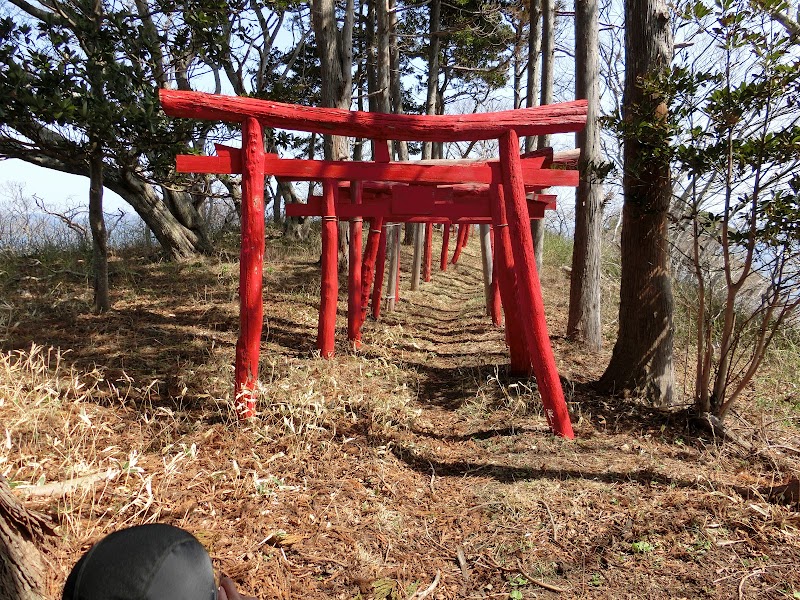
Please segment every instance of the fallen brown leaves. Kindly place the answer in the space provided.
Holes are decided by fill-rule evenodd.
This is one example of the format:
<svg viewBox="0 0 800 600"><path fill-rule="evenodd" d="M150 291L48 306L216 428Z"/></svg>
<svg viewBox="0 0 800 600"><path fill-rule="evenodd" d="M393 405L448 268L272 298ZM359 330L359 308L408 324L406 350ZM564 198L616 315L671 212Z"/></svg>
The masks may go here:
<svg viewBox="0 0 800 600"><path fill-rule="evenodd" d="M697 435L679 413L666 415L635 403L599 397L585 384L600 375L606 356L588 356L556 335L553 342L575 419L576 442L552 438L539 411L534 382L508 379L502 333L483 316L478 247L473 241L459 263L401 301L398 311L366 325L364 349L355 355L342 340L336 358L327 362L313 356L318 284L313 250L297 255L284 245L269 250L259 418L241 425L229 410L237 318L235 264L221 259L175 265L118 261L114 310L102 318L88 314L85 295L72 279L41 290L32 285L24 302L10 284L1 291L17 322L2 339L4 371L0 372L0 471L19 486L53 486L46 496L17 492L31 507L51 514L58 523L59 540L52 554L51 597L59 597L61 583L79 554L108 532L134 523L171 522L192 531L208 549L218 570L238 581L244 591L265 598L575 598L787 598L800 591L800 520L796 504L777 503L778 489L793 493L791 474L762 454L747 455ZM550 265L543 275L552 333L563 331L565 282L558 265ZM780 446L798 447L797 430L779 421ZM344 328L345 290L338 311Z"/></svg>

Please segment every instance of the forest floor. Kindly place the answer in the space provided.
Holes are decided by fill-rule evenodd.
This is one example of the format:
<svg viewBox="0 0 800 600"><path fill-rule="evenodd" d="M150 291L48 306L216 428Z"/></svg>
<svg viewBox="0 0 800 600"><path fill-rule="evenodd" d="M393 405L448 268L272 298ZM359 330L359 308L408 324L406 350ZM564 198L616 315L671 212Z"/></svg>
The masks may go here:
<svg viewBox="0 0 800 600"><path fill-rule="evenodd" d="M344 340L346 290L340 291L338 356L327 361L314 356L318 299L318 244L289 245L277 235L268 238L259 418L238 424L231 410L232 366L238 323L236 255L226 255L176 265L127 256L112 262L113 311L103 316L90 313L91 293L81 265L25 258L7 259L0 277L0 470L26 505L52 516L58 531L46 549L51 566L49 592L55 600L71 566L92 543L120 527L155 521L176 524L194 533L208 549L217 569L260 598L417 599L435 584L428 598L800 598L800 489L779 496L780 485L798 481L798 374L768 368L729 421L733 430L755 446L751 452L733 444L719 444L691 426L683 410L660 412L636 400L601 397L590 388L608 361L616 327L613 281L605 281L606 351L592 356L564 339L569 281L561 258L547 257L542 279L553 346L572 414L576 440L553 438L542 415L533 380L509 378L503 335L484 314L478 242L474 235L461 260L412 293L403 273L403 296L396 311L366 322L363 349L353 353ZM680 394L690 353L686 349L675 351Z"/></svg>

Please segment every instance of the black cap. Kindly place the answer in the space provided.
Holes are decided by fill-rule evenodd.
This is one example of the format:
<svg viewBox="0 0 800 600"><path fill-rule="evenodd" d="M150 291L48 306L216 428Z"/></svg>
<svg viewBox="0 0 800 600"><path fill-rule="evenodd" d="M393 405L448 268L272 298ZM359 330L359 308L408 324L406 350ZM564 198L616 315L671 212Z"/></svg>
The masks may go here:
<svg viewBox="0 0 800 600"><path fill-rule="evenodd" d="M217 592L211 560L206 550L194 536L179 528L163 524L151 524L129 528L110 534L88 550L73 568L66 582L62 596L63 600L216 600Z"/></svg>

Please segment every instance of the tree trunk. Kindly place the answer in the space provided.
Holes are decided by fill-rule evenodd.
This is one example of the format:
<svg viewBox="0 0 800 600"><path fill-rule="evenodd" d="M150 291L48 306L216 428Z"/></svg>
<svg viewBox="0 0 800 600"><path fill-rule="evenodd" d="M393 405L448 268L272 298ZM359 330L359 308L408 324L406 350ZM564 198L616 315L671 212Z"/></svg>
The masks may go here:
<svg viewBox="0 0 800 600"><path fill-rule="evenodd" d="M493 252L492 254L490 224L481 224L479 227L481 248L482 266L486 308L486 314L491 316L492 312L493 290L492 292L493 266Z"/></svg>
<svg viewBox="0 0 800 600"><path fill-rule="evenodd" d="M94 310L99 313L108 311L110 307L109 285L108 278L108 261L107 234L103 211L103 172L104 166L101 146L98 139L94 139L92 144L93 148L90 157L89 219L92 236L94 283Z"/></svg>
<svg viewBox="0 0 800 600"><path fill-rule="evenodd" d="M428 69L427 95L426 98L426 114L431 115L437 114L438 83L439 73L439 54L440 42L439 35L441 15L441 0L432 0L429 9L430 13L429 32ZM422 151L422 159L431 159L433 156L433 143L424 141Z"/></svg>
<svg viewBox="0 0 800 600"><path fill-rule="evenodd" d="M432 0L429 7L429 37L428 60L428 74L426 104L426 114L430 115L437 114L438 81L439 73L439 54L440 44L439 35L441 15L441 0ZM425 237L422 232L424 225L416 224L409 228L413 233L415 247L414 252L414 259L412 275L412 289L417 289L419 282L419 273L418 269L422 264L422 260L417 257L424 253ZM433 143L424 141L422 148L422 159L431 159L433 155ZM425 280L429 281L429 272Z"/></svg>
<svg viewBox="0 0 800 600"><path fill-rule="evenodd" d="M414 247L411 278L411 290L416 291L419 287L421 275L424 250L425 240L424 227L425 223L415 223L412 230L414 235L413 243Z"/></svg>
<svg viewBox="0 0 800 600"><path fill-rule="evenodd" d="M386 308L387 312L393 312L395 309L398 287L397 289L400 258L400 223L390 224L387 230L387 253L389 257L389 267L387 275L388 279L387 286L387 299Z"/></svg>
<svg viewBox="0 0 800 600"><path fill-rule="evenodd" d="M400 61L399 37L397 33L397 8L395 0L389 0L388 27L390 70L390 99L391 109L394 114L402 114L404 111L403 103ZM400 161L409 161L408 142L405 140L395 140L394 145L396 158Z"/></svg>
<svg viewBox="0 0 800 600"><path fill-rule="evenodd" d="M43 587L45 582L46 564L41 555L38 547L44 540L46 534L53 534L51 525L44 516L27 510L12 493L4 478L0 475L0 598L11 600L42 600L45 596Z"/></svg>
<svg viewBox="0 0 800 600"><path fill-rule="evenodd" d="M673 50L668 8L663 0L626 0L626 68L623 116L625 125L623 186L624 196L621 248L621 280L618 336L609 365L599 383L600 388L607 391L637 390L658 405L671 404L673 397L673 301L669 269L668 214L672 189L667 147L669 132L666 122L667 108L664 99L642 84L669 69Z"/></svg>
<svg viewBox="0 0 800 600"><path fill-rule="evenodd" d="M392 111L395 115L404 113L401 79L399 39L397 32L397 8L395 0L389 0L388 28L390 63L390 102ZM416 231L422 226L419 224L405 223L403 245L418 244L421 253L422 236ZM400 161L409 161L408 143L406 140L394 140L394 148L396 159ZM412 280L411 289L416 291L419 281L419 273L412 270ZM416 269L416 253L418 249L415 245L415 260L411 268Z"/></svg>
<svg viewBox="0 0 800 600"><path fill-rule="evenodd" d="M390 25L387 2L383 0L375 3L375 13L377 33L376 38L376 54L377 112L386 113L391 113L391 100L390 96L391 76Z"/></svg>
<svg viewBox="0 0 800 600"><path fill-rule="evenodd" d="M555 0L542 0L542 25L541 48L542 59L540 105L548 105L553 103L553 87L555 40ZM538 149L547 148L550 144L550 136L546 134L538 136Z"/></svg>
<svg viewBox="0 0 800 600"><path fill-rule="evenodd" d="M529 0L529 31L527 65L527 74L526 107L532 107L536 105L537 99L536 89L539 78L539 56L541 52L541 10L539 4L540 0ZM536 144L536 140L535 136L526 136L526 153L535 150Z"/></svg>
<svg viewBox="0 0 800 600"><path fill-rule="evenodd" d="M522 42L523 36L523 21L521 19L515 23L515 35L513 49L513 82L512 86L513 90L513 108L517 109L522 107L522 74L524 66L523 57L523 46Z"/></svg>
<svg viewBox="0 0 800 600"><path fill-rule="evenodd" d="M599 351L601 347L600 280L601 232L602 212L602 185L595 176L595 167L601 162L598 114L599 97L597 52L598 44L598 9L597 0L575 0L576 80L576 99L586 98L588 102L587 124L584 130L576 134L576 146L581 149L579 169L581 176L576 196L576 209L570 292L570 300L567 335L572 340L581 342L589 351Z"/></svg>
<svg viewBox="0 0 800 600"><path fill-rule="evenodd" d="M286 217L283 223L283 231L284 235L291 239L303 240L307 237L310 227L310 220L304 217ZM277 185L277 191L276 195L283 197L284 204L300 203L301 200L291 183L283 180L278 180Z"/></svg>
<svg viewBox="0 0 800 600"><path fill-rule="evenodd" d="M163 188L163 200L149 183L133 173L126 172L115 177L104 177L105 186L118 194L129 203L149 227L169 258L174 259L186 259L201 253L210 253L213 249L204 221L192 204L189 194Z"/></svg>
<svg viewBox="0 0 800 600"><path fill-rule="evenodd" d="M541 48L542 60L540 105L550 105L553 100L553 80L555 45L555 0L542 0L542 43ZM542 269L542 259L544 239L544 219L531 220L531 230L533 241L536 265L540 273ZM540 135L537 141L537 148L542 149L550 146L550 135Z"/></svg>
<svg viewBox="0 0 800 600"><path fill-rule="evenodd" d="M273 223L277 225L282 222L282 215L283 197L279 190L277 187L273 196L272 210L273 212ZM268 186L265 191L269 190Z"/></svg>
<svg viewBox="0 0 800 600"><path fill-rule="evenodd" d="M352 40L354 16L353 0L347 0L345 11L345 20L340 31L338 27L335 14L335 3L331 0L315 0L312 4L312 22L321 62L322 82L322 106L327 107L349 109L352 101L352 76L351 72L352 54ZM348 154L347 138L340 136L332 136L326 135L324 139L324 154L326 160L342 160L347 158Z"/></svg>
<svg viewBox="0 0 800 600"><path fill-rule="evenodd" d="M333 0L312 0L312 22L321 63L322 87L321 99L323 107L350 109L352 101L352 39L355 13L353 0L347 0L342 28L338 28ZM342 136L324 135L324 155L326 160L346 160L349 154L348 138ZM340 271L347 271L349 256L349 227L342 222L339 226L338 245L338 266Z"/></svg>
<svg viewBox="0 0 800 600"><path fill-rule="evenodd" d="M377 112L386 113L392 112L391 88L392 84L391 69L391 22L388 3L384 1L375 2L375 17L377 30L376 41L376 52ZM386 275L387 279L387 301L386 308L387 312L394 312L398 291L400 256L401 224L392 224L387 235L387 255L389 259L389 267Z"/></svg>

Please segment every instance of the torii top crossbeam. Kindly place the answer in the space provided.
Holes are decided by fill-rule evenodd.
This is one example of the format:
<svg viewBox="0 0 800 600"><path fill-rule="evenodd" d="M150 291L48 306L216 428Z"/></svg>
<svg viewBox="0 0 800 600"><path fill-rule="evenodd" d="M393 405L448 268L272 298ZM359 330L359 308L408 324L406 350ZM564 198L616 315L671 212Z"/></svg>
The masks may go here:
<svg viewBox="0 0 800 600"><path fill-rule="evenodd" d="M547 134L576 132L582 130L586 123L587 101L583 100L522 109L462 115L417 115L376 113L330 108L309 107L259 99L162 89L159 93L162 106L169 116L240 123L249 118L255 118L264 126L299 131L374 139L442 142L473 141L496 139L512 129L519 136L534 136Z"/></svg>

